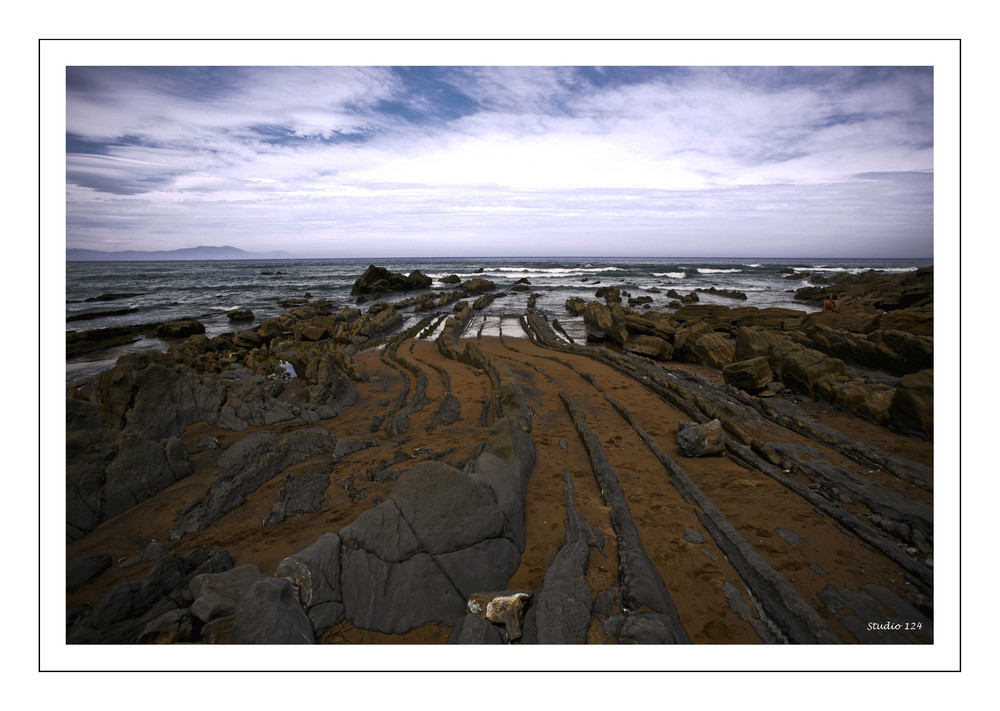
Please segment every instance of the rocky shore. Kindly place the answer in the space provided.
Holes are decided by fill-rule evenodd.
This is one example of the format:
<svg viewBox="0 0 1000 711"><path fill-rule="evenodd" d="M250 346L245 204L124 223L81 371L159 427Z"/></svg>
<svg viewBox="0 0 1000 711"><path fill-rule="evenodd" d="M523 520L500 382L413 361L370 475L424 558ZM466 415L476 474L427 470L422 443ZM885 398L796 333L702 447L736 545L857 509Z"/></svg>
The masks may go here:
<svg viewBox="0 0 1000 711"><path fill-rule="evenodd" d="M442 279L453 289L429 291L430 278L371 267L355 283L356 306L336 310L312 300L262 323L241 312L229 332L210 339L193 324L178 325L168 352L129 353L112 369L67 388L66 640L71 644L169 643L734 644L933 643L933 269L897 275L870 272L797 291L796 299L815 305L836 294L841 308L818 313L739 306L708 305L679 294L673 309L659 312L618 286L602 286L592 300L570 299L564 315L538 312L527 282L523 311L502 318L499 336L484 336L480 310L499 290L486 279ZM587 324L587 343L572 340L558 321L576 315ZM67 347L101 348L96 337Z"/></svg>

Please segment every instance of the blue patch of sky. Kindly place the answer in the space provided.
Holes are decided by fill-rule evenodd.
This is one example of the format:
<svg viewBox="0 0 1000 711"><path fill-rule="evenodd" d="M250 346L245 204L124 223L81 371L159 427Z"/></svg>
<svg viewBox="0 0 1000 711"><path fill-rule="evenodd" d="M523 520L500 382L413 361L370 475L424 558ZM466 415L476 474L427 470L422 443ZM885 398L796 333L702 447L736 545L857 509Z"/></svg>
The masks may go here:
<svg viewBox="0 0 1000 711"><path fill-rule="evenodd" d="M108 145L104 142L90 141L71 133L67 133L66 138L66 150L67 154L108 155Z"/></svg>
<svg viewBox="0 0 1000 711"><path fill-rule="evenodd" d="M211 100L226 96L239 88L243 80L247 75L248 68L240 67L204 67L193 66L189 67L138 67L137 71L161 90L172 95L189 99Z"/></svg>
<svg viewBox="0 0 1000 711"><path fill-rule="evenodd" d="M811 129L817 129L828 128L840 125L848 125L862 122L875 118L886 116L887 112L869 113L852 112L854 113L842 113L830 114L811 124Z"/></svg>
<svg viewBox="0 0 1000 711"><path fill-rule="evenodd" d="M297 132L291 127L278 124L257 124L249 126L246 129L258 142L274 146L283 146L306 143L316 144L360 143L368 140L374 136L375 132L363 128L347 131L333 130L325 134L313 133L306 135Z"/></svg>
<svg viewBox="0 0 1000 711"><path fill-rule="evenodd" d="M148 192L149 188L130 185L119 179L96 174L83 170L68 170L66 174L67 183L74 184L101 192L119 195L134 195Z"/></svg>
<svg viewBox="0 0 1000 711"><path fill-rule="evenodd" d="M440 69L433 67L396 67L392 70L402 84L405 99L398 101L384 101L376 108L387 113L398 116L413 123L431 123L452 121L474 113L480 108L478 102L461 91L452 84L442 78Z"/></svg>
<svg viewBox="0 0 1000 711"><path fill-rule="evenodd" d="M693 71L686 67L666 67L632 66L628 67L608 66L599 67L577 67L577 74L595 88L603 88L646 83L652 80L664 82L671 82L689 77Z"/></svg>

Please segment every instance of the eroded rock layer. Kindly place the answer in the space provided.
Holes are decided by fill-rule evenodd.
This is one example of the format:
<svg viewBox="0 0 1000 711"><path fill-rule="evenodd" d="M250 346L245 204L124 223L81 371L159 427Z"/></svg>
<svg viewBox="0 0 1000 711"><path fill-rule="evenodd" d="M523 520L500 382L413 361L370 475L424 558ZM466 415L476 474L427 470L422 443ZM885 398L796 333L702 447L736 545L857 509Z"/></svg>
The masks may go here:
<svg viewBox="0 0 1000 711"><path fill-rule="evenodd" d="M210 339L196 334L160 353L125 356L114 369L70 388L67 404L67 640L72 643L769 643L927 643L933 641L933 364L923 277L917 275L894 292L881 278L869 301L850 283L857 310L825 314L687 305L672 313L633 312L615 288L573 310L590 325L593 345L572 343L555 321L531 308L501 320L499 336L485 337L478 309L449 296L440 303L378 304L334 313L321 304L302 305L256 327ZM888 618L910 620L906 635L876 624ZM455 294L485 294L494 286L476 283ZM871 299L897 308L875 314ZM417 314L402 331L403 309ZM378 289L418 287L405 281Z"/></svg>

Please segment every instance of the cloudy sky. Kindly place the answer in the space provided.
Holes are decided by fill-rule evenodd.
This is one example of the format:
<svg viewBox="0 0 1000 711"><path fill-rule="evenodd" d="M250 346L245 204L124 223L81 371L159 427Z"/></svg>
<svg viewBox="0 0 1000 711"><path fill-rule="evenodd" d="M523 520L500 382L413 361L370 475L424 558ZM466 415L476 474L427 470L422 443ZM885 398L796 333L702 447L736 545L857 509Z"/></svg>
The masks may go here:
<svg viewBox="0 0 1000 711"><path fill-rule="evenodd" d="M933 73L930 67L418 67L68 67L66 73L66 246L102 250L155 250L227 244L251 251L284 250L297 257L406 256L646 256L931 257L933 252Z"/></svg>

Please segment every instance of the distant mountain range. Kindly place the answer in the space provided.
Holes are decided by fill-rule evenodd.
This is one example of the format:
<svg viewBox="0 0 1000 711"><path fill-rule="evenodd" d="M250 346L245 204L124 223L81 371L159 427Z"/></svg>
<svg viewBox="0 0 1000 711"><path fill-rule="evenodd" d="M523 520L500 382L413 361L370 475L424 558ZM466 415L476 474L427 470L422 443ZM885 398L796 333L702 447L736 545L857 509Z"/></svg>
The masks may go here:
<svg viewBox="0 0 1000 711"><path fill-rule="evenodd" d="M113 252L71 248L66 251L66 261L174 261L217 260L287 260L295 258L287 252L276 251L261 253L249 252L230 246L200 246L189 248L161 251L144 251L130 250Z"/></svg>

